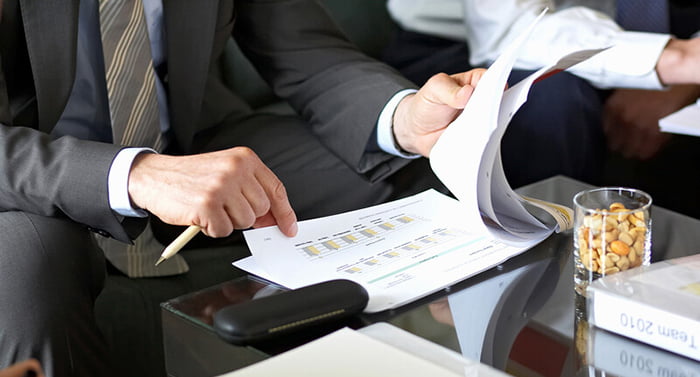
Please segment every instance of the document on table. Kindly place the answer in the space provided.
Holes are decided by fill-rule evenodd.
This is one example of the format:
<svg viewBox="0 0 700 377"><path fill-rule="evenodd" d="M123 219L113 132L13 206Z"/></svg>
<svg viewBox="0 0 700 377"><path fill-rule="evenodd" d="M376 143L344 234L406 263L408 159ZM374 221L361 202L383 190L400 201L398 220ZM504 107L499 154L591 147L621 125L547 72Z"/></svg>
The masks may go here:
<svg viewBox="0 0 700 377"><path fill-rule="evenodd" d="M700 98L695 103L685 107L682 109L663 118L659 122L659 124L661 131L665 132L690 135L693 136L700 136Z"/></svg>
<svg viewBox="0 0 700 377"><path fill-rule="evenodd" d="M571 228L573 215L569 208L535 199L521 197L509 187L500 158L500 141L513 115L526 101L530 87L536 82L586 59L602 50L579 51L565 56L551 66L543 68L504 92L506 83L519 49L528 35L529 30L510 46L485 72L462 113L448 127L430 153L431 168L458 200L432 190L401 200L342 214L300 222L297 236L288 239L275 227L245 231L244 235L253 256L233 263L238 267L292 289L332 279L344 278L359 282L368 292L370 297L366 312L375 312L397 307L446 287L494 266L524 251L545 239L553 232ZM544 225L527 210L526 204L538 207L551 214L556 223L555 227Z"/></svg>
<svg viewBox="0 0 700 377"><path fill-rule="evenodd" d="M466 212L459 202L432 189L417 195L368 208L327 217L299 222L299 233L293 238L285 237L276 226L243 232L253 256L234 262L237 267L286 287L293 289L323 281L342 278L355 281L367 289L370 298L365 312L376 312L396 307L439 290L492 267L526 250L544 239L551 232L543 232L540 237L532 238L517 245L511 245L499 240L490 233L472 229L464 224L475 223L470 217L479 217L478 213Z"/></svg>

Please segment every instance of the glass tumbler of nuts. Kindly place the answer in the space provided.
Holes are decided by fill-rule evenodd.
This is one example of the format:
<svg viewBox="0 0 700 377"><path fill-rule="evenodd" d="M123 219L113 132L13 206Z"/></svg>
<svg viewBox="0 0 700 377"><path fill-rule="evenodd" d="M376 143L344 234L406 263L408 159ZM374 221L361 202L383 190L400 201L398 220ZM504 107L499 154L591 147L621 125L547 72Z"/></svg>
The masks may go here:
<svg viewBox="0 0 700 377"><path fill-rule="evenodd" d="M651 264L651 211L652 199L650 195L640 190L621 187L604 187L582 191L574 196L575 213L574 218L574 256L575 266L574 279L576 292L585 296L585 290L589 283L598 278L636 267Z"/></svg>

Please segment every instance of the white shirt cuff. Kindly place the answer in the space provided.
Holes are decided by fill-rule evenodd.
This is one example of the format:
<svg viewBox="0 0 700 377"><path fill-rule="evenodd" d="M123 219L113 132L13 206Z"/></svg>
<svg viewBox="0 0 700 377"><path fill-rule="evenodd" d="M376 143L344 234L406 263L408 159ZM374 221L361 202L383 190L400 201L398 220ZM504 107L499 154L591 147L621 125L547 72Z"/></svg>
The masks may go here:
<svg viewBox="0 0 700 377"><path fill-rule="evenodd" d="M597 81L598 86L605 88L617 88L615 87L646 89L664 89L655 68L660 56L671 37L667 34L663 34L636 32L622 32L613 39L613 45L610 49L606 50L577 66L572 67L572 71L576 73L578 69L598 65L604 68ZM585 77L585 73L580 76Z"/></svg>
<svg viewBox="0 0 700 377"><path fill-rule="evenodd" d="M403 98L408 95L418 91L414 89L406 89L397 93L389 100L380 114L377 123L377 140L378 146L385 152L400 157L410 159L415 159L420 157L422 155L407 153L399 148L393 133L393 116L398 105Z"/></svg>
<svg viewBox="0 0 700 377"><path fill-rule="evenodd" d="M108 193L109 203L112 210L121 215L131 217L147 217L148 213L144 210L133 206L130 199L128 191L128 179L130 170L133 162L137 155L141 153L156 153L155 150L148 148L124 148L116 156L113 161L108 174Z"/></svg>

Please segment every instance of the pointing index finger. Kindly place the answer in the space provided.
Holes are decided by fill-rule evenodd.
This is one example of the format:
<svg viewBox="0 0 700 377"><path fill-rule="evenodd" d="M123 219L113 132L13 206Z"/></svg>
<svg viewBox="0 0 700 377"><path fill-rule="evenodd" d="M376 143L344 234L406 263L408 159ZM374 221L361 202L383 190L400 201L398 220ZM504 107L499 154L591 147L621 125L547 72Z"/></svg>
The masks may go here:
<svg viewBox="0 0 700 377"><path fill-rule="evenodd" d="M256 174L270 201L270 209L269 213L261 217L255 224L262 224L270 221L269 217L270 215L284 235L291 237L296 235L298 228L296 215L290 204L285 188L282 182L276 177L272 171L265 167Z"/></svg>

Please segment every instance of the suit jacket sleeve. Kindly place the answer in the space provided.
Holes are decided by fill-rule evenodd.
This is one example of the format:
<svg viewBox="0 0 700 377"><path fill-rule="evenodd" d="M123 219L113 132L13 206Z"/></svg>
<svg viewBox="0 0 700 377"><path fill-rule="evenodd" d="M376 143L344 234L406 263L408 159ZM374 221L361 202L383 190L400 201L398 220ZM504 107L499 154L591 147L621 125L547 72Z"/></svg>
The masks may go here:
<svg viewBox="0 0 700 377"><path fill-rule="evenodd" d="M26 127L11 127L0 124L0 169L4 177L0 181L0 211L19 210L47 216L59 217L64 216L95 229L106 232L115 238L129 242L129 237L109 206L107 191L107 175L113 159L121 147L108 144L80 140L70 137L65 137L55 140L43 133Z"/></svg>
<svg viewBox="0 0 700 377"><path fill-rule="evenodd" d="M379 114L390 98L400 90L416 86L401 76L390 67L363 54L343 35L322 6L316 1L269 0L265 1L244 0L235 2L237 14L234 35L242 50L277 94L288 101L309 123L311 128L324 144L358 172L366 174L371 180L379 179L402 167L407 161L367 147L376 125Z"/></svg>

